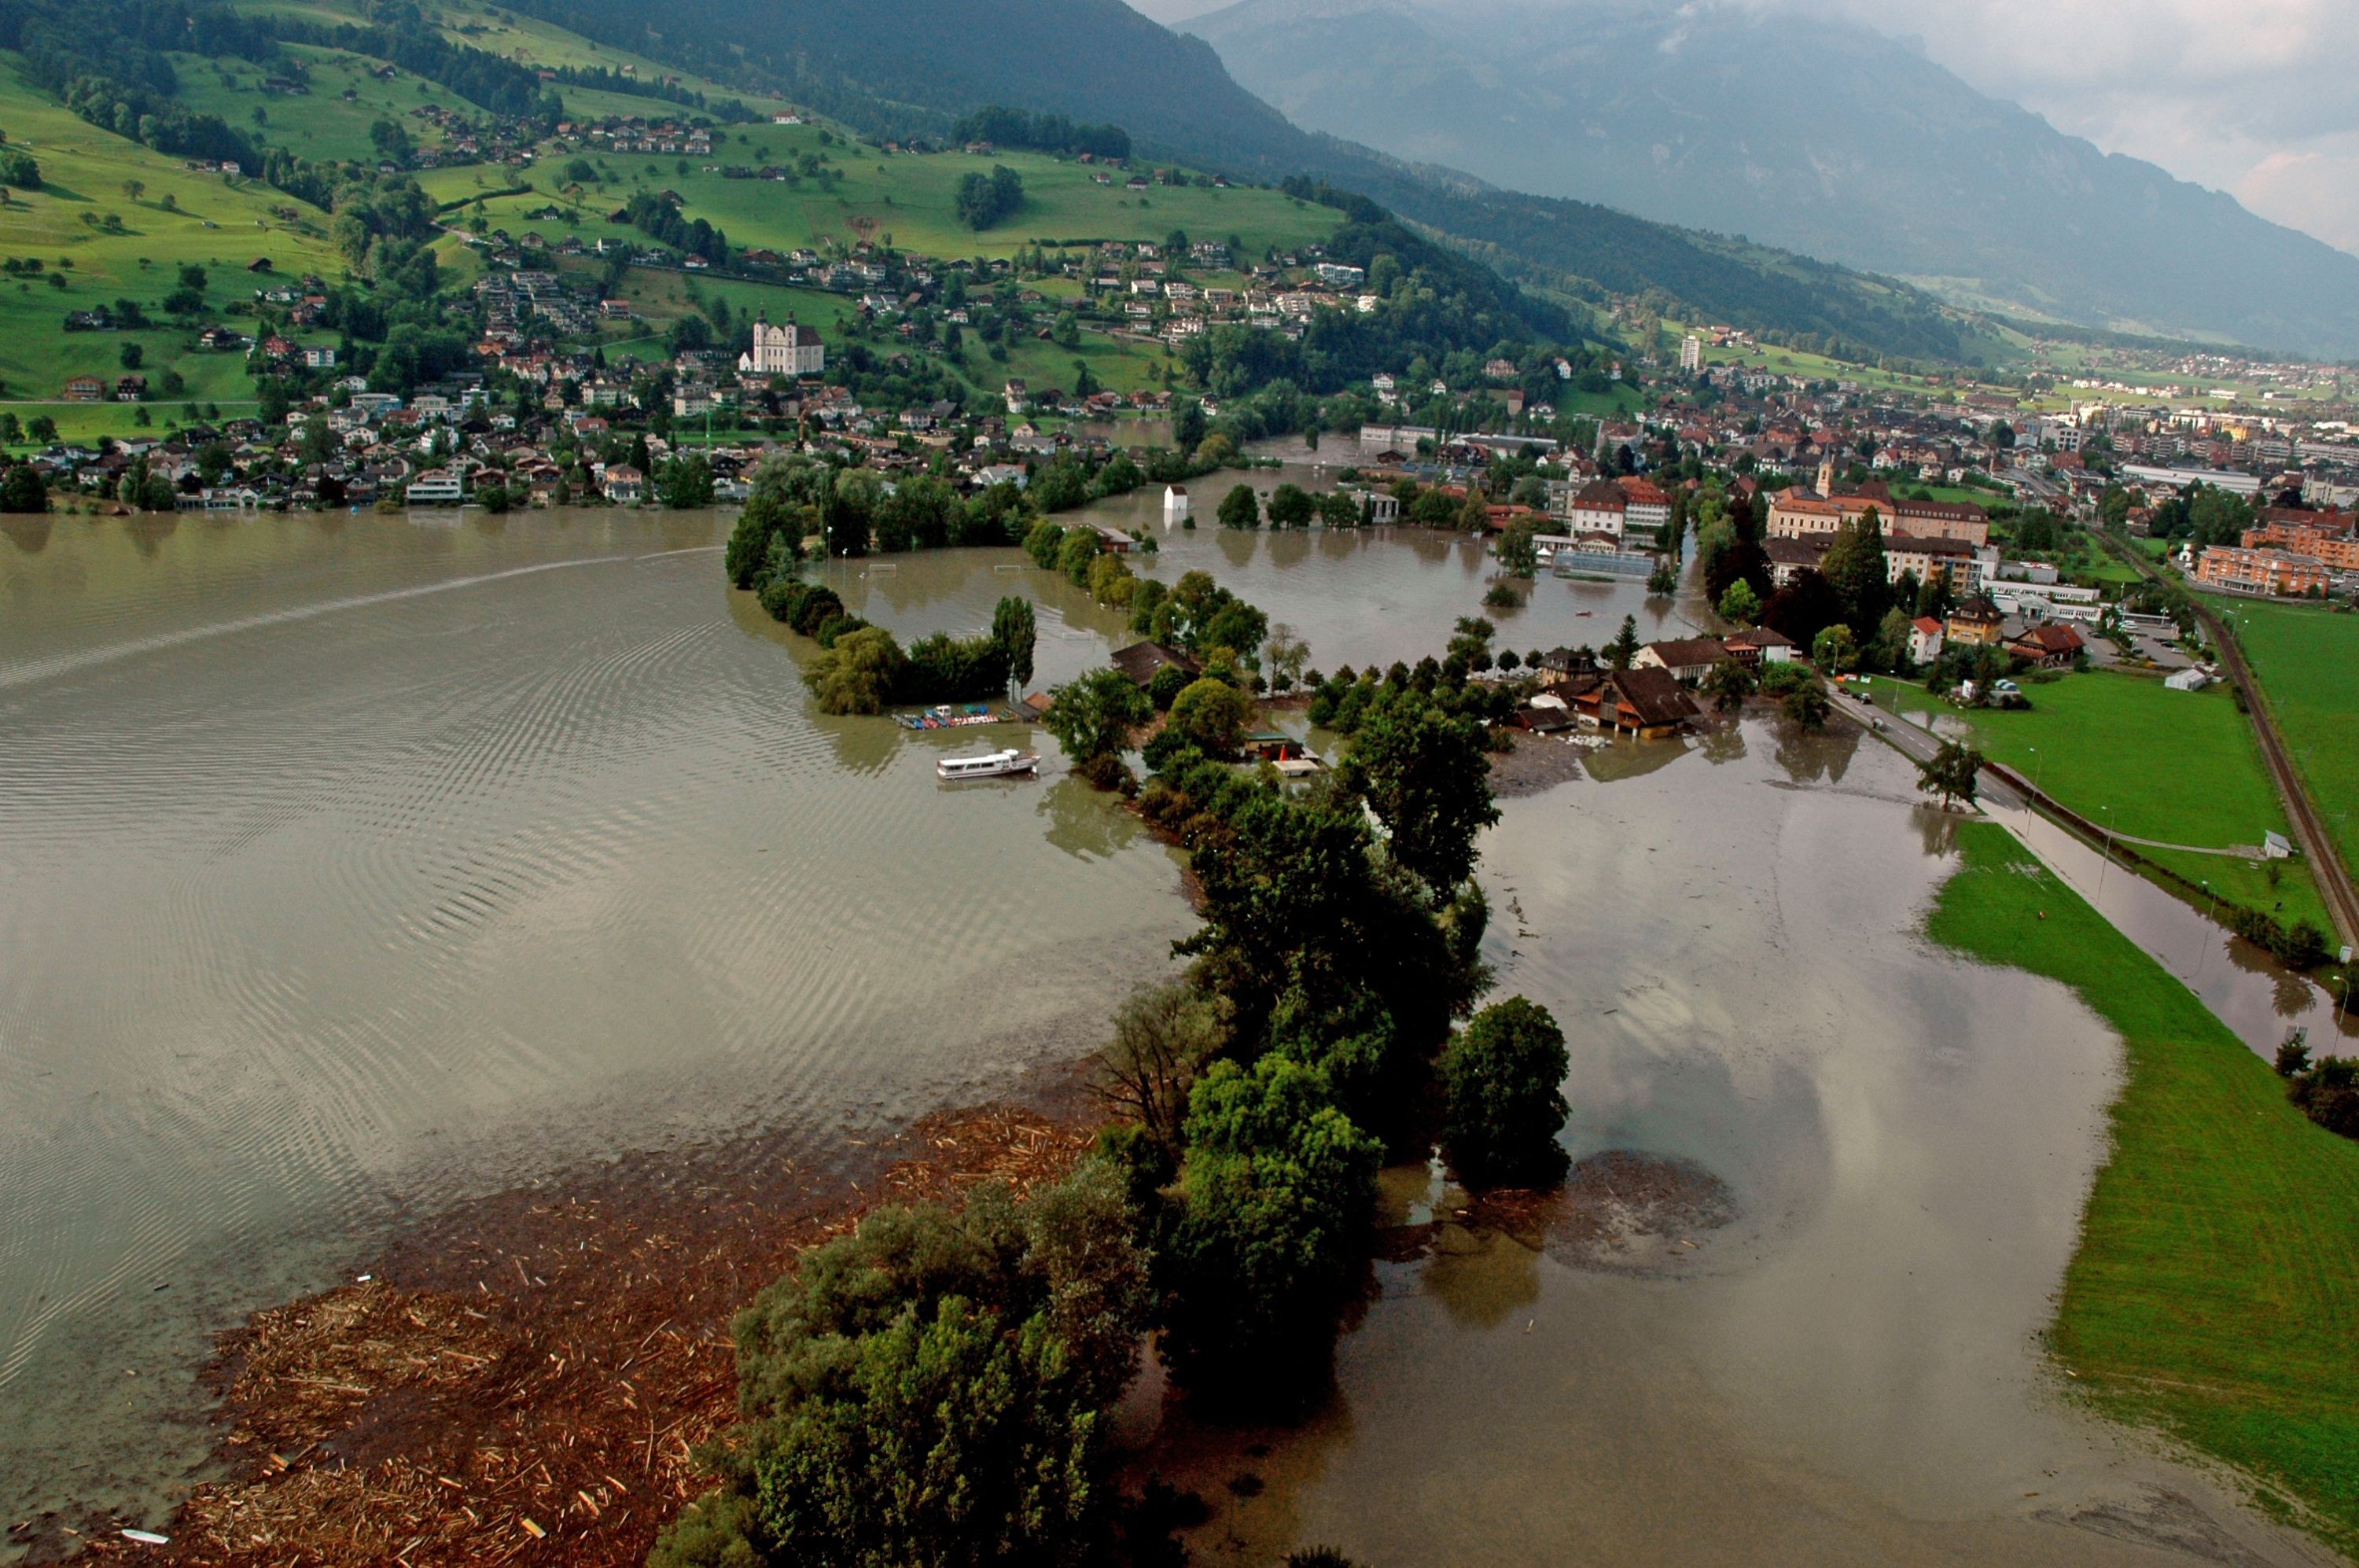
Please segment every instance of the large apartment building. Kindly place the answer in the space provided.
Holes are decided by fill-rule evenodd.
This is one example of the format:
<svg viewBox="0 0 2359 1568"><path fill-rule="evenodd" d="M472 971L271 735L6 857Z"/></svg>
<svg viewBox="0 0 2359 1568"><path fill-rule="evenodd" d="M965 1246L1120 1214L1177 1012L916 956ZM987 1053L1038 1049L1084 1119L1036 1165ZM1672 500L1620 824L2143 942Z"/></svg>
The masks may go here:
<svg viewBox="0 0 2359 1568"><path fill-rule="evenodd" d="M2316 555L2299 554L2280 550L2215 546L2204 549L2196 569L2196 580L2203 585L2242 592L2281 596L2323 593L2331 583L2328 565Z"/></svg>

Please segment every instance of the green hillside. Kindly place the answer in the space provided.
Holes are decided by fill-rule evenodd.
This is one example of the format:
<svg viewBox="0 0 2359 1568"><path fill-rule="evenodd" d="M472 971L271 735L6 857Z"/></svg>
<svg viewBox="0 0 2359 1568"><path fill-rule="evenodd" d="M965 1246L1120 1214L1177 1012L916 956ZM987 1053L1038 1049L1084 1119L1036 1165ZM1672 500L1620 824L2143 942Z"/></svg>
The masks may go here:
<svg viewBox="0 0 2359 1568"><path fill-rule="evenodd" d="M327 242L324 215L292 225L272 212L291 206L288 198L255 182L192 172L174 158L87 125L27 82L15 56L0 53L0 129L38 160L43 180L38 190L12 190L0 232L0 256L42 262L41 273L0 279L0 375L7 405L23 419L49 414L64 434L128 433L136 427L134 406L71 404L60 400L69 376L119 376L126 344L142 348L140 373L159 388L168 371L182 377L186 390L149 411L158 427L179 416L182 402L250 405L255 396L239 354L200 353L193 345L198 327L250 300L257 281L245 268L256 256L268 256L280 276L341 271L342 262ZM61 329L65 314L128 298L161 324L149 330L68 333ZM192 263L205 268L204 314L168 323L159 301L180 286L179 268Z"/></svg>
<svg viewBox="0 0 2359 1568"><path fill-rule="evenodd" d="M1136 193L1094 183L1091 167L1032 153L890 155L815 125L793 127L760 125L718 135L709 159L584 153L581 158L597 172L578 195L568 193L570 159L552 158L518 178L506 170L458 168L425 171L419 182L440 202L467 201L481 191L529 181L538 194L489 203L491 221L504 224L555 199L582 212L585 224L603 223L606 212L640 192L678 191L687 216L706 218L737 247L787 250L871 239L919 256L1006 257L1036 242L1052 245L1108 239L1160 242L1176 229L1193 237L1238 243L1243 259L1322 240L1338 227L1342 215L1332 209L1251 188L1162 188ZM959 183L969 173L989 174L995 166L1013 168L1024 183L1024 203L1014 215L980 234L959 221L953 209ZM789 164L807 154L821 158L830 171L824 179L782 181L725 178L709 166Z"/></svg>

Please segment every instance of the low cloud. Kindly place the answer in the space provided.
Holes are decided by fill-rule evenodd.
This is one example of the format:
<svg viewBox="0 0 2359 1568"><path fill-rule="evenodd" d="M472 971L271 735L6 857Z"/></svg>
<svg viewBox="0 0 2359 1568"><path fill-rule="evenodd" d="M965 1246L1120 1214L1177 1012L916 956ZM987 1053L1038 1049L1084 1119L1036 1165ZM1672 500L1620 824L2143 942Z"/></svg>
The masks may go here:
<svg viewBox="0 0 2359 1568"><path fill-rule="evenodd" d="M2351 84L2359 65L2359 6L2349 0L1726 0L1749 10L1843 16L1893 37L1919 36L1928 55L1987 93L2014 101L2105 150L2148 159L2183 179L2229 191L2263 216L2359 252L2359 94Z"/></svg>
<svg viewBox="0 0 2359 1568"><path fill-rule="evenodd" d="M1659 10L1687 26L1706 26L1716 5L1759 13L1799 13L1852 20L1890 37L1921 39L1925 54L1984 92L2018 103L2105 150L2147 159L2182 179L2230 192L2261 215L2359 253L2359 0L1660 0ZM1169 24L1216 7L1223 0L1131 0L1140 9ZM1579 10L1631 0L1523 0L1533 5ZM1419 0L1444 10L1455 0Z"/></svg>

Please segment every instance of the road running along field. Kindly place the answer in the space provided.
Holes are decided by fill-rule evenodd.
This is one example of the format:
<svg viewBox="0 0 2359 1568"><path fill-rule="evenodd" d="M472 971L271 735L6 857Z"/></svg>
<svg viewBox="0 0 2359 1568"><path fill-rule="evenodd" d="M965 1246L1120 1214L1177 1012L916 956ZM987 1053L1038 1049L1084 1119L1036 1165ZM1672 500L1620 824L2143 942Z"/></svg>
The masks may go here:
<svg viewBox="0 0 2359 1568"><path fill-rule="evenodd" d="M2170 691L2156 677L2098 669L2025 686L2029 710L1964 709L1911 688L1898 702L1903 713L1948 714L1972 726L1976 747L2083 817L2125 835L2201 850L2261 845L2266 832L2288 833L2287 819L2247 719L2224 684L2194 693ZM2303 862L2269 862L2137 845L2136 852L2196 886L2207 881L2221 898L2272 913L2288 923L2305 919L2332 933L2324 899Z"/></svg>
<svg viewBox="0 0 2359 1568"><path fill-rule="evenodd" d="M2359 1555L2359 1362L2350 1352L2359 1315L2359 1145L2314 1127L2287 1102L2276 1074L2175 979L2046 869L2002 827L1984 822L1959 829L1960 868L1940 892L1926 928L1931 940L1981 961L2025 970L2071 985L2124 1040L2126 1076L2109 1115L2112 1153L2095 1180L2048 1339L2051 1352L2105 1414L2156 1428L2252 1475L2262 1505L2299 1523L2345 1554Z"/></svg>

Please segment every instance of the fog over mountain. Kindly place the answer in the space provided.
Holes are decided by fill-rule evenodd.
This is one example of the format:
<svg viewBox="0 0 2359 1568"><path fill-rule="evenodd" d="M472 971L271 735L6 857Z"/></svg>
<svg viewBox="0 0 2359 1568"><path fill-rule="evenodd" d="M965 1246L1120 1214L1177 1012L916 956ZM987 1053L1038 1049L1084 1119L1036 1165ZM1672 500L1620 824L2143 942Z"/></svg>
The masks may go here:
<svg viewBox="0 0 2359 1568"><path fill-rule="evenodd" d="M1416 0L1248 0L1177 25L1211 42L1235 80L1298 123L1411 159L1457 168L1508 188L1603 203L1651 218L1725 232L1922 283L1957 300L2093 325L2207 336L2335 356L2359 354L2359 259L2136 158L2109 155L2016 105L1982 93L1915 48L1844 19L1734 4L1420 4Z"/></svg>

